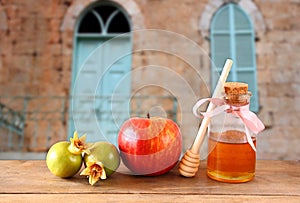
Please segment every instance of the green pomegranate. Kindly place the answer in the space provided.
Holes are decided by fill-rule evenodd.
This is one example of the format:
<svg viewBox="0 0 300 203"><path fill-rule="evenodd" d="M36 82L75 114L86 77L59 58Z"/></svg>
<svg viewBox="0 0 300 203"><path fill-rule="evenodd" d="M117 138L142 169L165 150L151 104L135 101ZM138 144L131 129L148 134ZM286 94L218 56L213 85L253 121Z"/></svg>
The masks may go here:
<svg viewBox="0 0 300 203"><path fill-rule="evenodd" d="M120 156L117 148L112 144L108 142L95 142L90 148L89 146L90 154L85 154L84 157L84 163L91 162L100 162L103 164L106 174L106 176L109 176L115 172L118 168L120 164Z"/></svg>
<svg viewBox="0 0 300 203"><path fill-rule="evenodd" d="M46 162L47 166L51 173L59 177L66 178L68 178L74 176L80 169L82 165L82 158L81 154L75 154L70 152L69 148L71 144L71 143L66 141L62 141L56 143L52 145L47 154L46 158Z"/></svg>
<svg viewBox="0 0 300 203"><path fill-rule="evenodd" d="M80 175L85 175L89 177L89 184L94 185L97 181L101 179L105 179L116 171L120 164L120 157L119 152L116 147L112 144L108 142L97 142L93 144L88 148L89 153L85 153L84 157L84 161L86 168L82 171Z"/></svg>

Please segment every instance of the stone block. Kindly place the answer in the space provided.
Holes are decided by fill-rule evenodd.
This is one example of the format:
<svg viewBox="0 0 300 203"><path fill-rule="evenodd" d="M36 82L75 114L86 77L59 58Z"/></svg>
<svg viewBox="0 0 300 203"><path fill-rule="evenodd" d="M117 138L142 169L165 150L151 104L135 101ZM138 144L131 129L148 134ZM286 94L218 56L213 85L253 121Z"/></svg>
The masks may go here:
<svg viewBox="0 0 300 203"><path fill-rule="evenodd" d="M267 159L271 160L282 159L289 159L289 155L287 146L290 144L290 140L284 139L285 135L285 130L280 127L274 127L264 131L258 135L257 144L257 158L260 159Z"/></svg>
<svg viewBox="0 0 300 203"><path fill-rule="evenodd" d="M14 19L18 18L18 13L20 8L16 5L9 5L5 7L5 10L6 16L10 18L10 19Z"/></svg>
<svg viewBox="0 0 300 203"><path fill-rule="evenodd" d="M62 45L59 43L50 43L52 44L48 45L49 49L48 49L51 55L55 57L61 57L62 55Z"/></svg>
<svg viewBox="0 0 300 203"><path fill-rule="evenodd" d="M52 44L56 44L60 42L61 40L61 33L59 31L55 31L50 33L49 43Z"/></svg>
<svg viewBox="0 0 300 203"><path fill-rule="evenodd" d="M272 83L275 83L279 85L283 84L290 83L291 79L293 76L293 72L291 71L289 71L289 67L285 67L283 68L287 70L285 71L280 71L280 69L271 71L268 71L269 75L266 75L266 78L271 78ZM282 62L288 64L288 61L287 61Z"/></svg>
<svg viewBox="0 0 300 203"><path fill-rule="evenodd" d="M19 18L13 18L15 19L10 19L7 23L10 28L10 30L20 32L20 31L22 28L22 20Z"/></svg>
<svg viewBox="0 0 300 203"><path fill-rule="evenodd" d="M54 0L52 1L41 1L40 10L41 11L43 11L43 16L44 14L45 18L59 19L63 18L63 17L65 13L67 8L66 7L63 3L65 2L58 0Z"/></svg>
<svg viewBox="0 0 300 203"><path fill-rule="evenodd" d="M296 96L298 97L295 97L293 101L294 103L294 104L293 107L294 105L294 110L298 113L300 113L300 96Z"/></svg>
<svg viewBox="0 0 300 203"><path fill-rule="evenodd" d="M257 72L257 80L263 82L264 84L269 83L272 81L271 72L270 70L260 70L258 71Z"/></svg>
<svg viewBox="0 0 300 203"><path fill-rule="evenodd" d="M292 92L291 89L291 85L288 83L282 83L284 84L276 83L270 83L272 84L267 84L266 86L269 98L270 97L279 97L277 98L284 97L293 97L295 96L295 92Z"/></svg>
<svg viewBox="0 0 300 203"><path fill-rule="evenodd" d="M263 112L278 112L280 108L280 103L278 97L273 97L269 96L267 97L260 97L260 105Z"/></svg>

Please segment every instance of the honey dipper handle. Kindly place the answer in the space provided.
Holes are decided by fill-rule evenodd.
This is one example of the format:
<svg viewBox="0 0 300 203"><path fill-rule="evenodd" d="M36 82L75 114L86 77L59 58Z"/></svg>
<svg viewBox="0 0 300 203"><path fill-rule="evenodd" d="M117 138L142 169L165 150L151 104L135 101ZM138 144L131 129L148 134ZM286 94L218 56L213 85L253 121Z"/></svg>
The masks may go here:
<svg viewBox="0 0 300 203"><path fill-rule="evenodd" d="M211 118L205 117L203 119L199 129L197 135L191 148L191 152L197 155L204 139L207 128ZM221 75L219 79L216 87L213 94L212 98L220 97L221 95L224 84L225 83L232 66L233 62L231 59L227 59L223 68ZM208 108L207 107L207 112L208 112L214 109L214 105L210 102Z"/></svg>

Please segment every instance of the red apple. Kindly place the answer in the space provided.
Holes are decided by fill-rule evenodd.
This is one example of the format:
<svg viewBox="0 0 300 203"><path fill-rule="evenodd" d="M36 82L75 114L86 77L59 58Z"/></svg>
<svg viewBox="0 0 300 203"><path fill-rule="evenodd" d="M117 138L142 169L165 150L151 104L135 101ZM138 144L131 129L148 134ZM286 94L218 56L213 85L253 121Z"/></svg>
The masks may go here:
<svg viewBox="0 0 300 203"><path fill-rule="evenodd" d="M158 117L146 118L140 118L134 117L124 122L120 129L118 136L118 143L122 160L125 165L136 175L141 175L154 176L164 174L173 168L178 163L182 148L182 137L178 125L170 119Z"/></svg>

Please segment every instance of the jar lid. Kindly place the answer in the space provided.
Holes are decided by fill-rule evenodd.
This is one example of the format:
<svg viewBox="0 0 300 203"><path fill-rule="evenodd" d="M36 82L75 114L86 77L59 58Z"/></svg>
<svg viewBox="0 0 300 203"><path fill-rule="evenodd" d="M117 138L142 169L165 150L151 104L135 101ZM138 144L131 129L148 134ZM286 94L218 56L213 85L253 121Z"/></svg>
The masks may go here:
<svg viewBox="0 0 300 203"><path fill-rule="evenodd" d="M225 94L225 98L224 96L225 101L227 104L237 106L241 106L249 104L250 100L251 92L248 92L248 84L239 82L228 82L224 84Z"/></svg>
<svg viewBox="0 0 300 203"><path fill-rule="evenodd" d="M237 82L226 82L224 86L225 92L225 94L230 95L244 95L248 93L248 85L247 83Z"/></svg>

